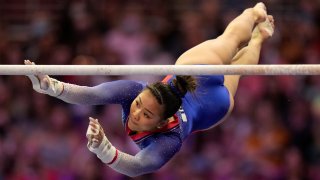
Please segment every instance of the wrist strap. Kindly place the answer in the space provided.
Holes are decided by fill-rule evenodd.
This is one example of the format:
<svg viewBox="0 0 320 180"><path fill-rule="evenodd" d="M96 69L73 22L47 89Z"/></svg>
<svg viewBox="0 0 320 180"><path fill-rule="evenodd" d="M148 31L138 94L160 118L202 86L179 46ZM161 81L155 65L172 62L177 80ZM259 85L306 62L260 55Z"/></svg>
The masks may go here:
<svg viewBox="0 0 320 180"><path fill-rule="evenodd" d="M116 149L116 153L114 157L111 162L107 163L107 165L110 165L114 163L118 157L118 149Z"/></svg>
<svg viewBox="0 0 320 180"><path fill-rule="evenodd" d="M118 156L118 151L109 141L105 135L101 143L97 148L93 148L90 144L89 141L87 145L89 150L97 155L97 156L100 160L108 165L110 165L114 163L117 160Z"/></svg>
<svg viewBox="0 0 320 180"><path fill-rule="evenodd" d="M64 87L63 88L63 83L53 78L48 77L49 81L49 87L46 91L48 95L56 97L62 94Z"/></svg>
<svg viewBox="0 0 320 180"><path fill-rule="evenodd" d="M48 81L48 88L46 89L42 89L40 83L39 78L34 75L27 75L31 81L33 86L33 89L36 91L40 93L47 94L51 96L57 97L57 96L61 95L64 89L63 83L53 78L51 78L48 76L46 76L46 77Z"/></svg>

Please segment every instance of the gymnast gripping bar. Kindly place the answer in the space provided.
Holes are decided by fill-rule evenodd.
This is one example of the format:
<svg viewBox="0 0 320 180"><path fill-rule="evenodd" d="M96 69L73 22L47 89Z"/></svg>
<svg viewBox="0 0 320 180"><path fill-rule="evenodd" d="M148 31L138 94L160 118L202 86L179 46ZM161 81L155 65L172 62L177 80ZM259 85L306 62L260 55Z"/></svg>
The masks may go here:
<svg viewBox="0 0 320 180"><path fill-rule="evenodd" d="M303 65L0 65L0 75L32 75L36 74L59 75L166 75L170 74L181 75L252 75L320 75L320 65L313 64Z"/></svg>

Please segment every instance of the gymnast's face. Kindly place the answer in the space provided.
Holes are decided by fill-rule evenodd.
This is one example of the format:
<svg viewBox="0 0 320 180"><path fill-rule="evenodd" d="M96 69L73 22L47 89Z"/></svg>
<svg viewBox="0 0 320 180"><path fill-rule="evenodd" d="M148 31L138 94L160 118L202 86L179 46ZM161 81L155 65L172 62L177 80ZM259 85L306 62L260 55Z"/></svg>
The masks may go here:
<svg viewBox="0 0 320 180"><path fill-rule="evenodd" d="M163 106L158 103L156 99L148 89L146 89L139 94L132 103L130 109L130 113L128 119L128 126L131 130L140 132L153 130L163 125L163 121L161 121L161 115L163 111Z"/></svg>

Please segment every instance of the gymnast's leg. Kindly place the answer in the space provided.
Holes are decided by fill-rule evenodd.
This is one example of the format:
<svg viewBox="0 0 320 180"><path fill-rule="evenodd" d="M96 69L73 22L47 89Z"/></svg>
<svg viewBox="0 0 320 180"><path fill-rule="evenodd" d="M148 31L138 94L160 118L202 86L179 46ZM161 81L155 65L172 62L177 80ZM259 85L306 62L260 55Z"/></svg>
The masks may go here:
<svg viewBox="0 0 320 180"><path fill-rule="evenodd" d="M245 47L238 52L232 60L231 64L258 64L259 60L262 43L267 39L272 36L272 35L274 28L274 20L272 16L268 16L269 24L268 23L268 22L258 24L254 30L252 34L251 39L248 44L249 45ZM232 110L234 105L234 101L233 99L236 93L240 77L242 76L238 75L225 75L224 85L226 86L230 94L230 107L228 112L225 118L230 114Z"/></svg>
<svg viewBox="0 0 320 180"><path fill-rule="evenodd" d="M181 55L178 59L176 63L177 65L190 64L230 64L234 55L237 52L240 45L250 40L251 35L253 27L258 23L265 21L266 17L267 17L265 5L262 3L258 3L252 8L247 9L240 15L231 22L229 24L222 35L215 39L206 41L192 48Z"/></svg>

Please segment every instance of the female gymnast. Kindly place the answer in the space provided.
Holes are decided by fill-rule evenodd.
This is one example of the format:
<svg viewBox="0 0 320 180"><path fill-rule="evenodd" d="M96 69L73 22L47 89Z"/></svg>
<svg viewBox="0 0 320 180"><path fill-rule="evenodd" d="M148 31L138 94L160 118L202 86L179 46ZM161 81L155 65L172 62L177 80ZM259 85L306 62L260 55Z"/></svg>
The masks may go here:
<svg viewBox="0 0 320 180"><path fill-rule="evenodd" d="M239 75L183 76L168 75L163 81L148 85L142 82L125 80L107 82L93 87L81 86L61 82L46 75L29 75L36 91L53 96L69 103L90 105L109 104L121 104L123 113L122 122L127 133L134 142L142 149L135 156L119 151L110 143L97 119L90 118L89 126L87 131L88 145L89 150L96 154L98 158L115 170L125 175L133 177L156 171L166 163L179 151L183 141L193 132L210 128L220 123L229 115L233 108L235 95L240 77ZM274 28L273 17L267 15L264 3L258 3L252 8L247 9L229 24L222 35L215 39L206 41L183 53L176 62L177 65L204 64L258 64L262 42L271 36ZM34 65L31 61L25 59L25 65ZM240 49L243 44L248 45Z"/></svg>

